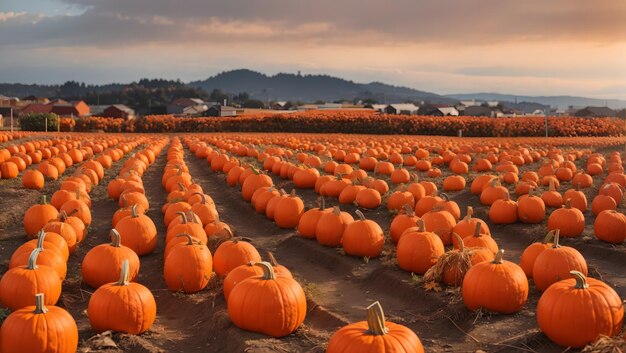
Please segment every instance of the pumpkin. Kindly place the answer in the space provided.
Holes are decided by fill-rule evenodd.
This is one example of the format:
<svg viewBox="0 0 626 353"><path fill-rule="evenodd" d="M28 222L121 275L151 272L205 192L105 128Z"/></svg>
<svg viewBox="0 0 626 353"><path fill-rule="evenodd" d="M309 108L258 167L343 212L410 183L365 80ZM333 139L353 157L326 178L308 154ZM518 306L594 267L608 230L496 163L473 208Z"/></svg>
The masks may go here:
<svg viewBox="0 0 626 353"><path fill-rule="evenodd" d="M140 261L138 256L132 249L121 244L121 236L117 230L113 229L110 231L111 243L107 244L101 244L92 248L84 257L82 262L81 269L83 281L92 288L98 288L102 285L116 281L119 277L125 259L129 264L129 281L136 281L140 267Z"/></svg>
<svg viewBox="0 0 626 353"><path fill-rule="evenodd" d="M602 336L615 336L620 332L624 318L624 306L620 297L611 287L599 280L588 278L584 274L577 271L571 271L572 278L562 280L553 284L542 294L537 306L537 321L540 329L551 340L562 347L581 348Z"/></svg>
<svg viewBox="0 0 626 353"><path fill-rule="evenodd" d="M510 199L507 193L503 199L499 199L493 202L489 209L489 218L493 224L512 224L517 222L518 218L518 203Z"/></svg>
<svg viewBox="0 0 626 353"><path fill-rule="evenodd" d="M207 239L224 236L232 235L232 231L229 225L224 222L220 221L218 216L215 222L210 223L205 226L204 229Z"/></svg>
<svg viewBox="0 0 626 353"><path fill-rule="evenodd" d="M5 319L0 331L0 352L34 352L73 353L77 351L78 343L78 329L76 323L70 314L63 309L52 305L45 306L46 299L44 293L39 293L34 296L34 305L27 306L12 313ZM32 296L28 299L33 300Z"/></svg>
<svg viewBox="0 0 626 353"><path fill-rule="evenodd" d="M420 218L415 215L414 211L409 204L405 204L402 210L403 212L399 213L392 221L390 225L390 236L393 243L397 244L401 236L406 229L417 226L417 220Z"/></svg>
<svg viewBox="0 0 626 353"><path fill-rule="evenodd" d="M448 245L452 244L452 231L456 223L453 215L449 212L445 210L440 206L435 206L432 210L424 214L421 218L424 220L426 229L427 231L436 233L441 239L444 245Z"/></svg>
<svg viewBox="0 0 626 353"><path fill-rule="evenodd" d="M421 342L416 334L411 330L405 326L391 322L385 320L383 309L378 301L367 307L367 320L350 324L343 327L333 334L328 344L327 353L359 353L363 352L380 353L421 353L425 352Z"/></svg>
<svg viewBox="0 0 626 353"><path fill-rule="evenodd" d="M191 221L187 218L187 214L184 212L178 212L179 217L180 215L181 222L176 224L174 220L170 223L171 227L169 227L166 233L166 238L165 240L166 246L175 239L177 239L178 234L188 234L196 239L200 241L204 244L208 244L208 238L202 226L202 224ZM185 240L182 238L178 238L180 240Z"/></svg>
<svg viewBox="0 0 626 353"><path fill-rule="evenodd" d="M17 164L11 161L7 161L0 164L0 174L3 179L11 179L16 178L19 174L19 170Z"/></svg>
<svg viewBox="0 0 626 353"><path fill-rule="evenodd" d="M43 227L48 222L57 218L59 213L52 205L47 204L46 195L42 195L41 198L40 204L34 205L29 208L24 215L23 222L24 229L29 239L33 239L36 235Z"/></svg>
<svg viewBox="0 0 626 353"><path fill-rule="evenodd" d="M12 257L23 256L21 255L30 254L35 248L50 249L51 251L59 253L64 260L67 261L69 257L70 252L66 241L63 237L56 233L42 230L38 234L36 239L29 240L21 245L13 252Z"/></svg>
<svg viewBox="0 0 626 353"><path fill-rule="evenodd" d="M465 188L466 184L466 180L463 176L459 175L452 175L447 177L446 177L443 182L443 190L446 191L461 191Z"/></svg>
<svg viewBox="0 0 626 353"><path fill-rule="evenodd" d="M528 194L519 197L518 202L517 208L518 218L522 223L534 224L543 222L545 218L545 214L546 210L544 201L539 197L535 196L533 192L534 188L530 188Z"/></svg>
<svg viewBox="0 0 626 353"><path fill-rule="evenodd" d="M271 199L275 196L279 196L280 194L279 190L277 190L272 186L268 187L263 187L256 190L251 200L256 212L261 214L265 214L266 212L267 205Z"/></svg>
<svg viewBox="0 0 626 353"><path fill-rule="evenodd" d="M37 258L42 249L40 248L35 248L30 255L26 266L15 267L7 271L2 277L0 281L0 303L4 307L8 308L14 311L31 305L32 297L38 293L45 293L46 305L54 305L60 297L61 291L61 281L58 275L54 269L45 265L37 266Z"/></svg>
<svg viewBox="0 0 626 353"><path fill-rule="evenodd" d="M261 258L260 255L255 247L243 238L233 238L223 241L216 250L213 257L213 267L216 274L221 277L227 276L228 272L239 266L251 262L260 262Z"/></svg>
<svg viewBox="0 0 626 353"><path fill-rule="evenodd" d="M496 254L495 259L490 262L482 262L471 267L467 272L463 281L462 288L462 295L465 306L470 310L484 309L485 310L505 314L511 314L520 311L527 301L529 288L527 279L523 270L515 263L503 260L504 250L499 250Z"/></svg>
<svg viewBox="0 0 626 353"><path fill-rule="evenodd" d="M533 277L533 270L534 264L537 258L543 251L552 247L555 231L550 231L541 242L535 242L528 246L523 252L520 259L520 266L524 271L529 279Z"/></svg>
<svg viewBox="0 0 626 353"><path fill-rule="evenodd" d="M611 197L607 195L597 195L593 200L591 205L592 211L595 216L598 216L602 211L607 210L617 210L617 204L615 200Z"/></svg>
<svg viewBox="0 0 626 353"><path fill-rule="evenodd" d="M281 198L276 204L274 212L274 221L279 228L293 228L297 227L304 211L304 204L301 198L297 197L294 188L288 197Z"/></svg>
<svg viewBox="0 0 626 353"><path fill-rule="evenodd" d="M76 233L74 228L70 225L64 222L58 220L54 220L47 223L42 229L42 231L55 233L61 236L65 241L70 254L73 253L76 249L78 242L83 240L83 234L80 234L80 238Z"/></svg>
<svg viewBox="0 0 626 353"><path fill-rule="evenodd" d="M63 211L74 216L78 218L88 227L91 223L92 218L90 209L85 202L81 199L77 199L66 201L61 207L59 211Z"/></svg>
<svg viewBox="0 0 626 353"><path fill-rule="evenodd" d="M387 201L386 207L390 211L398 211L402 209L406 204L412 208L415 206L415 202L413 194L405 190L404 187L399 190L391 194Z"/></svg>
<svg viewBox="0 0 626 353"><path fill-rule="evenodd" d="M151 253L156 249L157 241L157 230L152 220L147 215L137 213L137 207L133 207L131 216L127 216L118 222L115 229L118 231L121 236L123 245L128 247L135 251L139 256Z"/></svg>
<svg viewBox="0 0 626 353"><path fill-rule="evenodd" d="M615 244L623 243L626 239L626 216L622 213L612 210L606 210L601 212L596 218L594 222L594 233L597 239Z"/></svg>
<svg viewBox="0 0 626 353"><path fill-rule="evenodd" d="M146 212L149 210L149 203L145 194L135 191L128 192L120 194L119 203L119 207L128 207L137 204Z"/></svg>
<svg viewBox="0 0 626 353"><path fill-rule="evenodd" d="M253 193L259 188L266 186L272 186L273 182L271 178L265 174L261 174L257 169L252 169L253 173L245 179L242 185L242 196L246 201L250 201Z"/></svg>
<svg viewBox="0 0 626 353"><path fill-rule="evenodd" d="M408 184L407 190L413 195L416 202L418 201L425 196L426 196L426 191L423 185L420 184L418 178L417 174L411 174L412 179L412 183Z"/></svg>
<svg viewBox="0 0 626 353"><path fill-rule="evenodd" d="M66 202L70 200L76 200L79 194L75 192L67 190L64 190L60 189L62 190L57 190L52 196L50 200L50 204L56 208L58 210L60 210L61 206Z"/></svg>
<svg viewBox="0 0 626 353"><path fill-rule="evenodd" d="M203 226L216 220L218 216L218 213L216 209L215 205L212 200L208 201L207 197L201 193L194 193L194 195L198 195L201 197L201 201L192 205L191 209L199 218Z"/></svg>
<svg viewBox="0 0 626 353"><path fill-rule="evenodd" d="M466 274L471 266L487 261L492 261L495 255L489 250L485 248L471 248L465 247L463 241L458 234L453 233L453 238L458 246L458 250L453 249L447 252L438 258L436 263L425 273L423 278L425 283L442 282L447 285L457 287L461 285Z"/></svg>
<svg viewBox="0 0 626 353"><path fill-rule="evenodd" d="M83 222L79 218L72 215L74 213L68 214L62 210L59 214L58 220L69 225L73 228L76 235L76 241L81 241L86 237L87 233L87 228Z"/></svg>
<svg viewBox="0 0 626 353"><path fill-rule="evenodd" d="M325 201L323 197L319 197L317 202L319 207L310 209L303 213L299 221L297 229L300 236L307 238L315 239L316 230L319 220L323 215L323 214L331 211L331 209L325 209Z"/></svg>
<svg viewBox="0 0 626 353"><path fill-rule="evenodd" d="M549 190L543 192L542 196L541 197L544 202L546 206L554 208L560 208L563 204L563 198L561 194L556 190L554 182L550 182Z"/></svg>
<svg viewBox="0 0 626 353"><path fill-rule="evenodd" d="M367 220L362 212L358 210L355 212L360 219L348 224L345 229L342 238L343 251L348 255L373 258L379 256L384 246L385 241L383 231L377 223L371 220Z"/></svg>
<svg viewBox="0 0 626 353"><path fill-rule="evenodd" d="M358 206L362 208L370 209L374 209L380 206L382 202L381 194L378 190L371 188L367 188L357 192L355 201Z"/></svg>
<svg viewBox="0 0 626 353"><path fill-rule="evenodd" d="M62 282L65 278L67 273L67 258L63 252L58 247L51 242L45 241L46 233L40 230L39 236L36 243L31 242L27 242L21 246L13 253L9 262L9 269L21 266L27 266L33 250L37 249L41 250L37 257L39 265L48 266L54 269Z"/></svg>
<svg viewBox="0 0 626 353"><path fill-rule="evenodd" d="M461 239L473 235L475 232L476 224L481 224L481 234L491 235L489 228L485 222L478 218L473 218L473 208L470 206L467 207L466 216L462 220L455 225L452 232L458 234ZM457 245L453 236L453 244L456 248Z"/></svg>
<svg viewBox="0 0 626 353"><path fill-rule="evenodd" d="M248 263L237 267L228 273L224 280L223 289L224 298L228 300L230 293L235 286L242 281L251 277L263 275L263 269L259 266L255 266L255 262L250 262ZM277 276L285 276L293 279L293 277L290 271L285 267L277 263L275 258L269 251L268 253L269 261L273 268L274 272Z"/></svg>
<svg viewBox="0 0 626 353"><path fill-rule="evenodd" d="M325 213L319 219L316 229L315 237L320 244L325 246L336 247L341 246L343 234L347 225L355 221L349 213L341 211L339 207L335 205L331 212Z"/></svg>
<svg viewBox="0 0 626 353"><path fill-rule="evenodd" d="M537 257L533 266L532 272L535 285L539 290L544 291L552 284L559 281L570 277L570 271L578 271L587 276L588 270L587 264L582 254L572 247L562 246L559 244L560 236L560 231L556 230L554 233L554 244L549 248L541 252Z"/></svg>
<svg viewBox="0 0 626 353"><path fill-rule="evenodd" d="M277 203L282 199L288 197L288 194L282 189L279 190L279 195L275 196L272 197L267 203L267 205L265 209L266 218L273 221L274 219L275 211Z"/></svg>
<svg viewBox="0 0 626 353"><path fill-rule="evenodd" d="M423 220L417 220L417 227L412 227L405 230L402 234L398 242L397 249L397 261L400 268L406 271L419 274L423 274L436 263L438 258L444 254L445 250L444 246L440 238L434 233L426 231Z"/></svg>
<svg viewBox="0 0 626 353"><path fill-rule="evenodd" d="M133 334L140 334L148 330L152 325L156 318L156 303L152 294L149 289L140 284L129 281L129 262L124 259L119 281L110 283L101 286L93 293L88 303L87 314L90 323L93 330L99 333L109 330Z"/></svg>
<svg viewBox="0 0 626 353"><path fill-rule="evenodd" d="M481 192L480 197L480 202L484 205L491 206L496 200L505 198L505 196L509 194L508 189L500 184L499 180L496 178L492 179L488 186Z"/></svg>
<svg viewBox="0 0 626 353"><path fill-rule="evenodd" d="M167 287L173 291L181 291L188 294L197 292L205 288L209 283L212 273L212 257L210 252L206 245L189 235L184 233L176 236L186 238L187 242L178 244L170 250L165 260L164 269L164 276Z"/></svg>
<svg viewBox="0 0 626 353"><path fill-rule="evenodd" d="M22 184L24 188L31 189L36 189L38 190L43 189L45 183L44 176L40 171L31 169L25 172L22 177Z"/></svg>
<svg viewBox="0 0 626 353"><path fill-rule="evenodd" d="M258 262L254 264L263 268L263 275L248 278L238 283L229 294L227 304L229 317L235 326L250 331L262 333L274 337L283 337L295 331L304 321L307 307L305 294L299 283L292 278L276 275L270 263L266 262Z"/></svg>
<svg viewBox="0 0 626 353"><path fill-rule="evenodd" d="M442 200L437 202L433 208L436 207L440 207L444 210L449 212L454 218L456 223L457 222L459 221L461 217L461 213L460 209L458 205L455 201L450 200L448 195L444 193L439 194L441 195Z"/></svg>
<svg viewBox="0 0 626 353"><path fill-rule="evenodd" d="M565 207L555 210L548 218L547 226L548 230L553 230L560 229L560 235L564 237L578 237L583 233L585 226L585 219L583 213L578 209L572 208L569 199L566 203Z"/></svg>
<svg viewBox="0 0 626 353"><path fill-rule="evenodd" d="M569 201L572 207L579 209L582 213L586 212L588 206L588 202L584 193L577 188L575 189L570 189L565 192L563 196L563 199L566 204Z"/></svg>
<svg viewBox="0 0 626 353"><path fill-rule="evenodd" d="M435 205L441 201L443 201L443 199L438 196L434 195L426 194L429 196L425 196L420 199L420 200L416 202L415 208L415 212L417 216L421 217L426 213L430 211Z"/></svg>

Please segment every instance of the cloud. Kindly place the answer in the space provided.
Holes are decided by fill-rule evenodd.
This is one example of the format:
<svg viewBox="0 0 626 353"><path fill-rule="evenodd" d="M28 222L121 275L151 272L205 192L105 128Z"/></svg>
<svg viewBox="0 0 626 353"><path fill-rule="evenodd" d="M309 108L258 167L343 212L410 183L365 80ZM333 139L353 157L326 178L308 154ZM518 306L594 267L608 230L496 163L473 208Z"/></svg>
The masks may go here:
<svg viewBox="0 0 626 353"><path fill-rule="evenodd" d="M503 0L392 0L387 2L368 0L322 0L314 1L292 0L189 0L174 2L170 0L64 0L67 4L84 8L84 13L72 16L50 16L33 23L20 22L19 16L0 17L0 31L12 35L7 39L0 39L0 44L61 45L114 45L121 46L172 41L216 43L235 40L246 43L258 40L274 40L311 43L372 43L394 45L413 43L446 43L450 45L482 44L487 45L506 42L564 41L588 41L600 43L614 43L626 40L626 0L603 0L599 3L586 0L529 0L523 1Z"/></svg>

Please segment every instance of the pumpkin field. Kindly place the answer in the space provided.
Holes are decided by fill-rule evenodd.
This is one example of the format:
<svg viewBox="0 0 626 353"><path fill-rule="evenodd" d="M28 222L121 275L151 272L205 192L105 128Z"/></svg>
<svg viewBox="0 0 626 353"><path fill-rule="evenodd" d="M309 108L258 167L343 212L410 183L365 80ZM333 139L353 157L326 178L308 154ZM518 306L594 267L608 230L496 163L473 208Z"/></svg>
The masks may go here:
<svg viewBox="0 0 626 353"><path fill-rule="evenodd" d="M0 353L30 352L442 352L626 352L624 313L626 294L626 156L624 136L615 136L613 120L594 136L594 127L582 118L572 125L561 119L552 127L565 137L459 137L412 135L252 132L200 132L190 125L175 133L62 133L2 132L0 138ZM152 131L170 123L167 117L152 117L140 131ZM517 125L498 125L511 136L532 136ZM452 127L438 134L455 134L457 127ZM278 131L284 120L272 121ZM248 119L250 129L261 122ZM381 119L370 117L372 127Z"/></svg>

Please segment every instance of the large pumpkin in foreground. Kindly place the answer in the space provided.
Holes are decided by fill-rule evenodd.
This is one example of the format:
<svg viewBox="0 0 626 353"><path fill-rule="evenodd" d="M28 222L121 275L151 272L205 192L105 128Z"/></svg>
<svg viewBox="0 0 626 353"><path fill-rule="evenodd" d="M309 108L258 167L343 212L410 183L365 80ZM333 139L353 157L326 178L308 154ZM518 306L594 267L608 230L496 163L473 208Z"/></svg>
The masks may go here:
<svg viewBox="0 0 626 353"><path fill-rule="evenodd" d="M618 294L610 287L601 281L591 278L586 278L583 273L576 271L571 271L572 278L566 279L553 284L542 294L537 307L537 319L540 329L553 341L561 346L579 348L584 346L596 340L600 335L613 336L620 332L624 318L624 306Z"/></svg>
<svg viewBox="0 0 626 353"><path fill-rule="evenodd" d="M296 330L304 321L307 309L305 293L297 281L288 277L275 275L272 265L267 262L258 262L254 265L262 266L264 275L249 278L242 281L233 288L228 297L228 313L231 320L237 327L250 331L262 333L275 337L282 337L290 334Z"/></svg>
<svg viewBox="0 0 626 353"><path fill-rule="evenodd" d="M71 315L63 309L55 306L45 306L44 293L36 294L34 301L35 305L28 306L14 312L5 319L0 330L0 352L7 353L21 352L36 353L42 352L49 353L75 353L78 345L78 331L76 323Z"/></svg>
<svg viewBox="0 0 626 353"><path fill-rule="evenodd" d="M367 307L367 320L347 325L338 330L331 338L326 353L359 353L363 352L376 353L423 353L424 349L417 335L410 329L402 325L389 322L385 320L384 313L378 301Z"/></svg>
<svg viewBox="0 0 626 353"><path fill-rule="evenodd" d="M149 330L156 318L156 302L150 290L142 285L137 283L129 282L129 265L128 260L124 260L119 282L108 283L100 287L94 292L89 301L87 312L90 323L95 332L99 333L105 331L110 330L134 334L139 334Z"/></svg>

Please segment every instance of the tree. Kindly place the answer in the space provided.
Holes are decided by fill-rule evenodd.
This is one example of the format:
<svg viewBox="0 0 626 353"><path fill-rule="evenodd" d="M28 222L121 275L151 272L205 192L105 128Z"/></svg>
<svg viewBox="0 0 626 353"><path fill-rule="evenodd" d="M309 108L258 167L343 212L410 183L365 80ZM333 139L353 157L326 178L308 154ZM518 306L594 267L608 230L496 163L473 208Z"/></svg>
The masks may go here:
<svg viewBox="0 0 626 353"><path fill-rule="evenodd" d="M249 99L244 102L243 103L243 107L246 108L255 108L257 109L264 108L264 104L261 100L255 99Z"/></svg>
<svg viewBox="0 0 626 353"><path fill-rule="evenodd" d="M47 123L47 131L57 131L59 124L59 118L57 114L51 113L32 113L30 114L25 114L20 116L19 120L21 129L27 131L46 131L46 121Z"/></svg>
<svg viewBox="0 0 626 353"><path fill-rule="evenodd" d="M233 97L233 100L238 103L240 104L244 104L246 101L250 99L250 95L246 92L240 92L240 93Z"/></svg>
<svg viewBox="0 0 626 353"><path fill-rule="evenodd" d="M223 92L219 89L213 89L209 96L210 101L214 102L218 102L220 103L224 101L224 99L229 99L229 96Z"/></svg>

